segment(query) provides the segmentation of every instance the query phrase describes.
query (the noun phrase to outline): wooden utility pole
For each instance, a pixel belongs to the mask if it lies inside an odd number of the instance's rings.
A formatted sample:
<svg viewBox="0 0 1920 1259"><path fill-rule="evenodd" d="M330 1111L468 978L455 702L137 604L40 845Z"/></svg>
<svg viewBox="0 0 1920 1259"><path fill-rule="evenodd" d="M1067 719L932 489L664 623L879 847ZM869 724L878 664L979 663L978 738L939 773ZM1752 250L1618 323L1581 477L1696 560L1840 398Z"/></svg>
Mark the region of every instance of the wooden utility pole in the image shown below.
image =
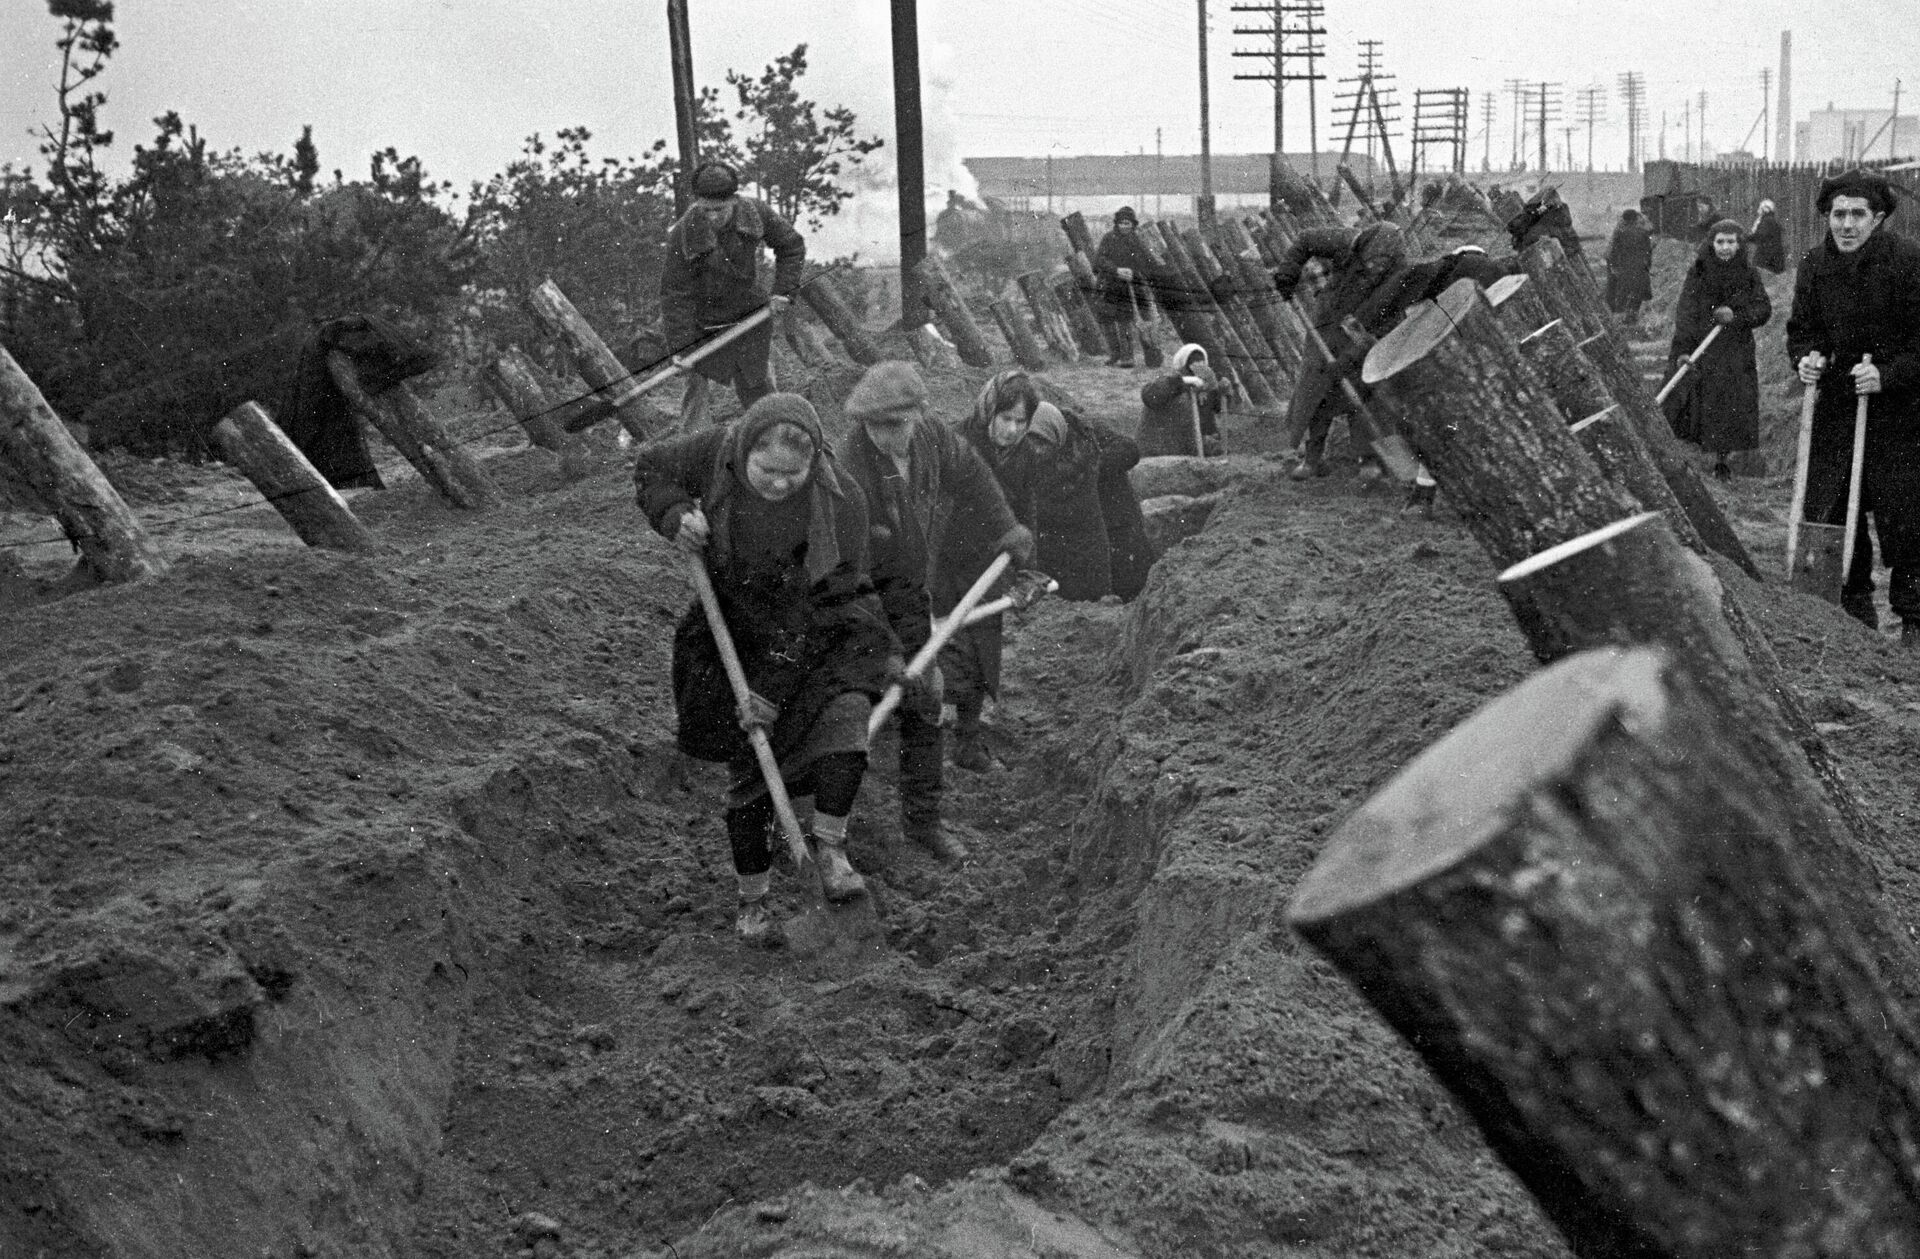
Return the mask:
<svg viewBox="0 0 1920 1259"><path fill-rule="evenodd" d="M1207 0L1197 0L1198 20L1199 95L1201 192L1196 205L1196 216L1203 225L1212 226L1215 210L1211 165L1210 118L1208 75L1207 20Z"/></svg>
<svg viewBox="0 0 1920 1259"><path fill-rule="evenodd" d="M697 96L692 68L687 0L667 0L666 9L670 40L670 52L680 163L674 186L676 216L685 212L691 203L693 174L699 159L695 108Z"/></svg>
<svg viewBox="0 0 1920 1259"><path fill-rule="evenodd" d="M920 265L926 256L925 178L924 170L916 0L891 0L898 203L900 226L901 326L913 328L928 322Z"/></svg>

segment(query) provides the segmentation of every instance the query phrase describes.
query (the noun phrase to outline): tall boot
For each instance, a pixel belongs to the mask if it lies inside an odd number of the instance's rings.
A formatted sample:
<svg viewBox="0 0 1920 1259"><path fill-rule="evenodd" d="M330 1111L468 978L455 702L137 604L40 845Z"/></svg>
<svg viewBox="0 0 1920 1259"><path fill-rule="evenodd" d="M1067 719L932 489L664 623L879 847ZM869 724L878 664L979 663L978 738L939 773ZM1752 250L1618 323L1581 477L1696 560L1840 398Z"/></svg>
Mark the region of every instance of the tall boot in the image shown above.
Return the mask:
<svg viewBox="0 0 1920 1259"><path fill-rule="evenodd" d="M918 845L946 864L957 864L967 857L966 849L959 841L943 833L941 822L941 803L943 792L944 731L936 721L929 721L910 710L901 709L899 787L903 836L910 842Z"/></svg>
<svg viewBox="0 0 1920 1259"><path fill-rule="evenodd" d="M816 854L820 866L823 892L829 901L843 901L855 898L867 891L864 879L851 865L845 852L847 819L819 812L816 816L814 827Z"/></svg>
<svg viewBox="0 0 1920 1259"><path fill-rule="evenodd" d="M955 747L952 760L957 767L978 773L989 772L993 767L993 761L986 745L984 725L981 718L981 703L977 697L956 706L957 723Z"/></svg>

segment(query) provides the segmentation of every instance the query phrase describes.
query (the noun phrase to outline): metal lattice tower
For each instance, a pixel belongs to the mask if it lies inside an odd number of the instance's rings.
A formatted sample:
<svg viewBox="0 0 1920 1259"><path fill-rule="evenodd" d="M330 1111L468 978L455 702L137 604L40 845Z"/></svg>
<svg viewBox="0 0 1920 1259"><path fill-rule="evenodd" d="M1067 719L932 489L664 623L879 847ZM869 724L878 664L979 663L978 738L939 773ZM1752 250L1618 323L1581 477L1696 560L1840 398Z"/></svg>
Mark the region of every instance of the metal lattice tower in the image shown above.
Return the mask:
<svg viewBox="0 0 1920 1259"><path fill-rule="evenodd" d="M1340 108L1339 102L1345 102L1345 136L1341 158L1343 163L1352 149L1356 136L1362 136L1371 167L1376 151L1374 146L1377 140L1396 194L1399 181L1392 154L1391 129L1399 120L1392 82L1395 76L1381 70L1380 40L1360 40L1361 62L1360 75L1339 79L1340 84L1354 84L1353 91L1336 95L1336 113ZM1369 185L1371 190L1372 172L1370 168Z"/></svg>
<svg viewBox="0 0 1920 1259"><path fill-rule="evenodd" d="M1265 4L1235 4L1232 12L1267 16L1270 25L1259 27L1234 27L1234 35L1265 38L1266 47L1234 51L1233 56L1267 59L1270 67L1262 72L1234 74L1236 80L1272 81L1274 93L1274 137L1270 197L1277 205L1279 198L1281 157L1284 152L1285 84L1304 81L1309 87L1309 151L1312 155L1313 177L1318 179L1317 96L1315 85L1327 77L1317 69L1325 47L1318 41L1327 32L1316 23L1325 14L1322 0L1273 0Z"/></svg>
<svg viewBox="0 0 1920 1259"><path fill-rule="evenodd" d="M1464 173L1465 169L1470 92L1465 88L1416 89L1412 138L1412 170L1431 169L1425 157L1427 149L1438 144L1451 148L1450 169L1455 173Z"/></svg>

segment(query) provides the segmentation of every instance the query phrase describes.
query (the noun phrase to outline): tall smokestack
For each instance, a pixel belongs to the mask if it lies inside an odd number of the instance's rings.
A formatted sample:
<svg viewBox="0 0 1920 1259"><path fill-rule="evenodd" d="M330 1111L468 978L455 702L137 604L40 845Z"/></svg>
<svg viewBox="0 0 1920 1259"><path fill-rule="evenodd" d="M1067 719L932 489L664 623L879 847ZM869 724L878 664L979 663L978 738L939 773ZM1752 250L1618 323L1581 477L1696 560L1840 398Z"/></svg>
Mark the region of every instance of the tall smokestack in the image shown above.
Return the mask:
<svg viewBox="0 0 1920 1259"><path fill-rule="evenodd" d="M1776 106L1776 124L1774 161L1789 162L1795 160L1792 145L1794 131L1793 122L1790 73L1791 63L1791 31L1782 31L1780 41L1780 57Z"/></svg>

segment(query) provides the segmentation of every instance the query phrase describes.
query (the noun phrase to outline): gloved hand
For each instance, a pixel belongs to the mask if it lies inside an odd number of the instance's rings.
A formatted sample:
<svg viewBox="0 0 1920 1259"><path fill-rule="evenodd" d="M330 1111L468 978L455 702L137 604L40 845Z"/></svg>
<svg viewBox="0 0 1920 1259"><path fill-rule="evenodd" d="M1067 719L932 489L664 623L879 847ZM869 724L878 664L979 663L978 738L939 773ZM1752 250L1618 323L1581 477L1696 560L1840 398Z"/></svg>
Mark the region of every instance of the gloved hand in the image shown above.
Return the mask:
<svg viewBox="0 0 1920 1259"><path fill-rule="evenodd" d="M922 719L930 723L937 722L944 699L944 678L939 663L933 663L916 679L908 679L905 684L905 699Z"/></svg>
<svg viewBox="0 0 1920 1259"><path fill-rule="evenodd" d="M1012 601L1012 608L1017 612L1024 612L1046 593L1052 578L1035 570L1023 570L1007 594Z"/></svg>
<svg viewBox="0 0 1920 1259"><path fill-rule="evenodd" d="M704 552L710 537L710 525L700 508L696 506L688 508L681 518L672 540L678 549L687 554L698 555Z"/></svg>
<svg viewBox="0 0 1920 1259"><path fill-rule="evenodd" d="M1731 325L1736 321L1736 315L1732 308L1724 305L1714 308L1713 315L1716 323L1723 325Z"/></svg>
<svg viewBox="0 0 1920 1259"><path fill-rule="evenodd" d="M763 728L773 723L780 714L777 706L757 693L748 691L748 714L741 719L740 723L743 729Z"/></svg>

